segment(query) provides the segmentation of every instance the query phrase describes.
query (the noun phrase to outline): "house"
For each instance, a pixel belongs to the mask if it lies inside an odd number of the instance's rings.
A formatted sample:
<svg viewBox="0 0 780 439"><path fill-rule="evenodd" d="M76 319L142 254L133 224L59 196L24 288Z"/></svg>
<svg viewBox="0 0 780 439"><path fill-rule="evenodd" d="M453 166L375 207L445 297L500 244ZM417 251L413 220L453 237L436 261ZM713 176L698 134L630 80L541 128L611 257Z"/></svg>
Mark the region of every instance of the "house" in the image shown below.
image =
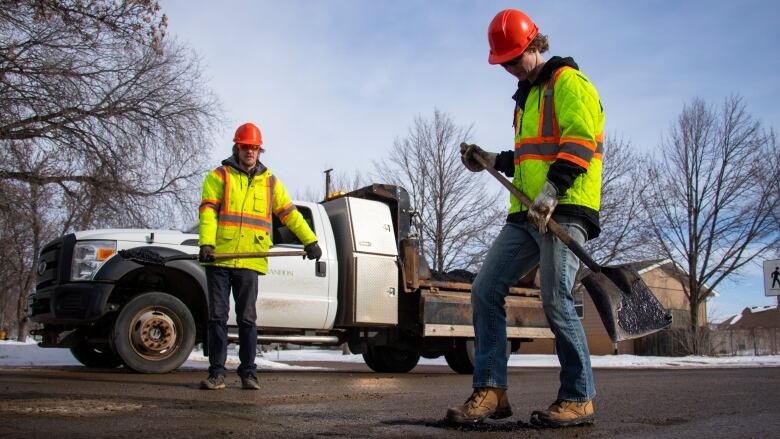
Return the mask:
<svg viewBox="0 0 780 439"><path fill-rule="evenodd" d="M731 316L720 323L716 324L714 329L719 330L751 329L760 328L780 328L780 310L777 305L769 305L771 306L751 307L746 307L741 314Z"/></svg>
<svg viewBox="0 0 780 439"><path fill-rule="evenodd" d="M780 308L776 305L757 307L746 307L741 314L731 316L712 327L713 341L715 352L721 355L774 355L780 352Z"/></svg>
<svg viewBox="0 0 780 439"><path fill-rule="evenodd" d="M616 354L659 355L674 355L674 351L668 330L637 339L624 341L614 344L609 337L592 300L581 284L574 287L574 294L588 341L590 352L595 355ZM637 262L630 264L638 273L663 306L672 314L673 320L671 328L687 328L690 321L689 304L683 288L687 280L687 273L677 264L668 259ZM537 341L522 344L520 353L554 354L554 340L535 340ZM699 311L698 320L703 327L707 324L706 301ZM709 296L717 296L717 292L711 291Z"/></svg>

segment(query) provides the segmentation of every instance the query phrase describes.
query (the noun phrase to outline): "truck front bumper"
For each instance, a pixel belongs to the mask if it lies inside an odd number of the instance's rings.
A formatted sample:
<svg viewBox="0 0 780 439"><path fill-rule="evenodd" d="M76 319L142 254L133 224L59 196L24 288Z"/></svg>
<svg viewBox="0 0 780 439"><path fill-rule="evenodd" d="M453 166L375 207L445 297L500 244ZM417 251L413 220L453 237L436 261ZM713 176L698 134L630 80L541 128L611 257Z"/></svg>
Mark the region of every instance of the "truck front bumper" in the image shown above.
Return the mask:
<svg viewBox="0 0 780 439"><path fill-rule="evenodd" d="M109 311L108 298L114 287L114 283L82 282L75 282L53 286L36 292L28 297L28 315L32 321L44 324L48 324L80 326L86 326L99 319Z"/></svg>

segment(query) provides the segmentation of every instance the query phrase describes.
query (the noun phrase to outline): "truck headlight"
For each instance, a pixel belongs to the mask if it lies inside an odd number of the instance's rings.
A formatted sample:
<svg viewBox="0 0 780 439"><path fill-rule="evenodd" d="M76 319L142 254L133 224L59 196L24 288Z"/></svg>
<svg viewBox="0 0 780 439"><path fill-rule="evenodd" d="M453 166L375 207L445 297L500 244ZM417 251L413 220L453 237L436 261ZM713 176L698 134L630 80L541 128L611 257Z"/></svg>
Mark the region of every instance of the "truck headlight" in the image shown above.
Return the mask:
<svg viewBox="0 0 780 439"><path fill-rule="evenodd" d="M116 242L107 240L96 240L92 241L77 241L74 248L71 271L71 280L90 280L105 261L116 253Z"/></svg>

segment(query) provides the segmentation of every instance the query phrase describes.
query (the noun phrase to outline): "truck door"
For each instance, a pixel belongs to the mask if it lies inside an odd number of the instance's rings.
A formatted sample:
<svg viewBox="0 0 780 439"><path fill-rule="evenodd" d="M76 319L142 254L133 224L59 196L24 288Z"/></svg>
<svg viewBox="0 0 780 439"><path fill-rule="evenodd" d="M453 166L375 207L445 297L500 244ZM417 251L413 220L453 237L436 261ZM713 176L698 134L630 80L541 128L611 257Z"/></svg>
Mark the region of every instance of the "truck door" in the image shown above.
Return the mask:
<svg viewBox="0 0 780 439"><path fill-rule="evenodd" d="M268 272L263 276L259 276L258 289L258 299L256 305L258 327L278 328L321 329L325 327L329 305L329 276L338 276L327 272L329 253L321 237L326 235L323 231L317 230L315 224L323 224L313 220L312 210L307 207L298 205L298 209L318 237L323 251L320 267L326 269L318 274L316 261L297 257L268 257ZM269 251L303 250L303 245L291 231L274 215L273 220L273 246ZM231 293L228 326L235 326L235 304Z"/></svg>

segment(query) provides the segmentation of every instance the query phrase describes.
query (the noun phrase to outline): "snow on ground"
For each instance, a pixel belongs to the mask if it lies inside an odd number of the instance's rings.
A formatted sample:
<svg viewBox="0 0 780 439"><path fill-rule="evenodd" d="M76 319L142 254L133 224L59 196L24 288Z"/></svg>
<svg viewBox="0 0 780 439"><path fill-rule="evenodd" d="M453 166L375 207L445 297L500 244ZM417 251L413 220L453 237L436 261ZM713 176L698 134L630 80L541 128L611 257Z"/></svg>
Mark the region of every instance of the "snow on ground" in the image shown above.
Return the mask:
<svg viewBox="0 0 780 439"><path fill-rule="evenodd" d="M683 357L655 357L624 355L608 355L606 356L591 356L593 368L657 369L733 368L758 367L780 367L780 355L762 356L718 357L689 356ZM39 348L32 339L24 343L12 341L0 341L0 367L75 366L81 365L71 354L68 349L48 348ZM276 370L328 370L328 368L309 366L291 365L286 362L334 362L363 363L362 355L344 355L338 350L301 349L265 352L255 360L259 369ZM522 367L559 367L557 358L553 355L542 355L522 354L510 356L509 366ZM188 369L207 370L209 361L200 350L194 350L182 367ZM227 365L235 367L239 364L236 346L231 345L228 355ZM430 359L421 358L419 364L424 365L446 365L446 361L442 358Z"/></svg>

